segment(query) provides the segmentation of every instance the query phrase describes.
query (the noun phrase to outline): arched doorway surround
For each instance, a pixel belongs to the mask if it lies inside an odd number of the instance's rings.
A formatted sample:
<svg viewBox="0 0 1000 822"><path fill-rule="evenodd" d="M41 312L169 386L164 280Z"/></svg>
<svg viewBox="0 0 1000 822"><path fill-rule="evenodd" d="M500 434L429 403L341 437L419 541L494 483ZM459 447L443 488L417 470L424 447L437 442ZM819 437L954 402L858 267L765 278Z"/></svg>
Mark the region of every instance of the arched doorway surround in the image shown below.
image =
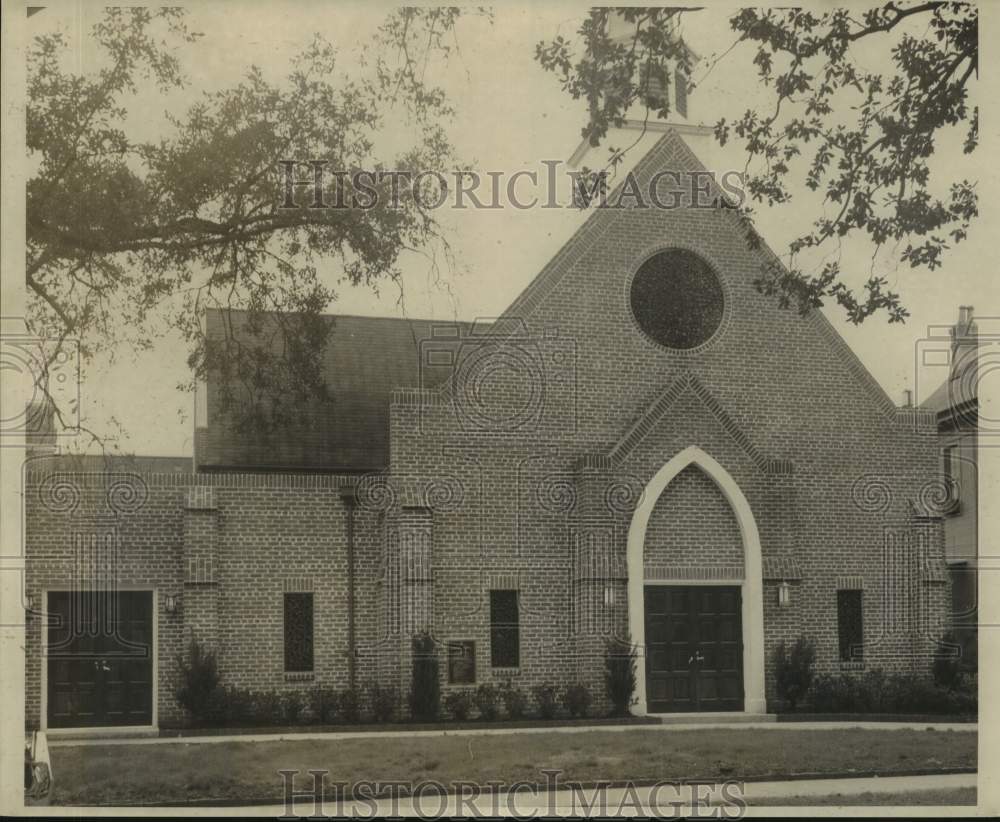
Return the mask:
<svg viewBox="0 0 1000 822"><path fill-rule="evenodd" d="M764 660L762 555L759 534L749 502L730 473L709 454L697 446L689 446L670 459L650 480L632 517L627 542L628 601L630 636L640 655L637 673L636 704L632 710L639 715L647 714L645 664L644 553L647 525L655 504L670 482L687 466L696 465L714 481L728 501L736 518L742 538L744 554L744 575L742 580L733 581L742 588L743 677L745 713L759 714L766 713ZM658 580L656 584L671 584L670 580Z"/></svg>

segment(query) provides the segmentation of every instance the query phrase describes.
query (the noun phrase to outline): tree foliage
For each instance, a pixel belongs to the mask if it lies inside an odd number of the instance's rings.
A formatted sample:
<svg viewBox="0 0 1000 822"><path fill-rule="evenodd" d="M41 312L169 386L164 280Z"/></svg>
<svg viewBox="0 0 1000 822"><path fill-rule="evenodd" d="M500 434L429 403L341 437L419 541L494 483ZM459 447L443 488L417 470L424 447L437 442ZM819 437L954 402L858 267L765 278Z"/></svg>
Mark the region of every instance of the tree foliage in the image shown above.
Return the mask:
<svg viewBox="0 0 1000 822"><path fill-rule="evenodd" d="M964 240L977 211L976 182L965 179L950 181L947 195L935 194L930 164L943 129L964 128L964 152L971 153L978 143L978 108L970 103L970 83L978 74L978 12L974 5L947 2L889 3L862 12L842 7L817 12L799 8L741 9L729 18L738 46L748 47L760 84L771 92L773 104L767 111L752 107L734 121L719 119L714 130L719 143L740 139L749 159L745 187L752 205L788 203L800 181L823 196L823 207L810 230L792 241L782 264L765 264L756 283L759 289L776 297L781 305L806 311L833 297L855 324L882 310L891 322L903 321L909 313L883 277L872 275L857 289L846 284L838 258L811 270L801 262L811 249L820 253L849 236L865 236L879 250L888 244L900 249L899 260L912 267L939 268L946 249ZM696 10L664 8L593 9L579 29L578 43L560 37L538 44L536 56L542 68L554 73L569 96L587 101L587 118L581 133L595 146L637 106L664 119L669 113L669 93L651 97L649 77L669 78L669 66L683 75L692 73L690 53L678 32L683 14ZM759 246L751 205L741 213L751 247ZM866 69L872 53L884 55L887 71ZM609 167L620 164L624 151L611 147ZM629 34L609 37L612 20Z"/></svg>
<svg viewBox="0 0 1000 822"><path fill-rule="evenodd" d="M371 208L287 209L283 206L283 160L321 158L338 170L398 168L443 170L453 154L443 125L451 111L441 90L424 83L424 72L407 56L413 40L450 15L447 9L403 10L388 19L372 45L374 64L342 72L334 49L318 36L294 61L284 82L273 82L252 65L236 86L204 92L183 114L165 114L157 139L141 139L128 111L138 95L147 105L151 86L165 92L187 86L177 50L197 39L181 9L108 8L90 37L98 54L95 71L82 72L68 64L69 43L59 33L36 36L28 56L27 151L37 170L27 184L27 279L31 331L48 338L78 340L86 358L123 346L146 348L164 329L179 329L190 345L191 383L213 369L222 375L219 399L238 424L264 431L293 419L296 404L327 395L318 361L333 326L319 316L335 300L337 282L378 286L399 281L401 255L415 252L436 259L449 251L434 219L404 190L397 206L384 196ZM243 310L220 339L207 340L201 317L206 307ZM413 136L391 156L380 141L390 109L398 122L393 137Z"/></svg>

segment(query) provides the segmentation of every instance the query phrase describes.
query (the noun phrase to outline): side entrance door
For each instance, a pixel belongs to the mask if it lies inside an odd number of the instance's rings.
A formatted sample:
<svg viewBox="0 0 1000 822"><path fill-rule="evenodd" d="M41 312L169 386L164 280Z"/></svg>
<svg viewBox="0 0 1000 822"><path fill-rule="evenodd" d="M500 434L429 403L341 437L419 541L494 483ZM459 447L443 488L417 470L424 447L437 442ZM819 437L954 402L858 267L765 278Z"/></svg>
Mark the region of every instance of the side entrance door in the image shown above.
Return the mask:
<svg viewBox="0 0 1000 822"><path fill-rule="evenodd" d="M644 590L645 620L647 712L743 711L742 629L741 622L741 589L736 586L670 586L647 585Z"/></svg>
<svg viewBox="0 0 1000 822"><path fill-rule="evenodd" d="M153 675L153 613L151 591L49 591L48 596L49 625L47 639L47 721L49 727L144 726L152 724Z"/></svg>

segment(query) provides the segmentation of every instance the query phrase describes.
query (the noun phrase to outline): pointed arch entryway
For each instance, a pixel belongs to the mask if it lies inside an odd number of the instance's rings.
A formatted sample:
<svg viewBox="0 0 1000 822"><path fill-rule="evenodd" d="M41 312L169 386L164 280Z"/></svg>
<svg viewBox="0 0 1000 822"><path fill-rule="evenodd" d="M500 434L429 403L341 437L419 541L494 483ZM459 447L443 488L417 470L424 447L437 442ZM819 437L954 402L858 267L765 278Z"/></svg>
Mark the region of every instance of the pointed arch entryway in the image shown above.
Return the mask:
<svg viewBox="0 0 1000 822"><path fill-rule="evenodd" d="M698 446L690 446L677 454L658 470L646 486L640 502L633 514L627 537L627 557L629 624L631 638L639 653L635 714L647 715L645 567L644 558L647 525L651 514L660 496L674 478L688 466L695 465L714 481L730 505L737 521L742 539L744 558L743 579L728 581L734 586L739 586L742 636L743 709L744 713L761 714L766 712L764 661L762 553L758 529L749 503L736 481L720 463ZM657 579L654 584L668 586L672 580ZM687 585L691 581L685 580L676 583Z"/></svg>

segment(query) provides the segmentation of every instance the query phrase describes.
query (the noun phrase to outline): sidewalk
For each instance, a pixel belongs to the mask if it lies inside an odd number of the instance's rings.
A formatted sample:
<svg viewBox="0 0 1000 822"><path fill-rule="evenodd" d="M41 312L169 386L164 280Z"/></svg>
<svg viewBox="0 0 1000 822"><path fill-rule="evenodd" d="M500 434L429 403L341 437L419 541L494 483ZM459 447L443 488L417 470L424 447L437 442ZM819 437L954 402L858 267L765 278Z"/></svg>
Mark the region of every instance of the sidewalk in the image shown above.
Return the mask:
<svg viewBox="0 0 1000 822"><path fill-rule="evenodd" d="M328 805L320 812L357 818L373 812L380 817L393 815L414 816L420 811L423 815L474 816L474 809L483 815L528 817L537 815L552 816L642 816L679 817L688 815L683 809L691 806L694 797L702 808L711 805L727 808L732 815L742 800L779 799L783 797L824 796L839 794L837 802L845 802L849 796L860 796L867 793L905 793L923 790L976 787L977 774L948 774L915 777L797 780L793 781L732 783L728 785L675 786L599 789L563 790L533 794L522 792L482 795L476 799L427 795L419 799L375 800ZM252 809L255 814L279 815L286 811L283 805ZM310 800L295 804L295 812L305 817L315 809ZM910 815L916 815L931 808L914 808Z"/></svg>
<svg viewBox="0 0 1000 822"><path fill-rule="evenodd" d="M494 816L528 818L534 816L658 816L665 818L689 817L693 794L697 797L699 807L718 806L712 814L734 819L744 799L749 802L787 797L818 797L838 795L829 805L810 807L808 816L832 814L839 805L852 804L849 799L871 793L904 795L925 791L977 787L977 774L948 774L944 775L803 780L739 783L735 781L724 785L675 786L670 784L648 787L598 789L593 787L534 792L526 790L508 792L456 795L427 793L417 798L369 799L338 802L330 797L317 808L311 796L305 795L294 804L294 814L303 819L313 814L367 818L394 816ZM230 806L230 810L239 807L243 816L279 817L287 813L285 805ZM143 816L176 817L178 807L144 807L140 810ZM907 817L940 815L940 810L932 805L908 808ZM102 807L101 812L111 816L135 814L136 807L118 809ZM51 808L29 808L24 809L27 816L51 813ZM71 806L60 806L60 811L72 811ZM968 812L972 806L953 806ZM768 807L763 813L772 814L776 808ZM707 816L710 812L703 809L700 815Z"/></svg>
<svg viewBox="0 0 1000 822"><path fill-rule="evenodd" d="M430 730L317 732L305 730L292 732L171 737L148 736L88 737L63 736L49 732L48 738L49 747L133 745L200 744L230 742L272 742L284 740L337 739L378 739L525 734L538 734L600 732L658 731L665 732L688 730L727 729L741 730L754 729L777 731L811 731L855 728L877 730L923 730L973 732L978 730L978 723L937 723L843 722L802 722L786 723L744 722L650 724L646 725L595 725L560 727L516 728L492 728L487 725L476 728Z"/></svg>

